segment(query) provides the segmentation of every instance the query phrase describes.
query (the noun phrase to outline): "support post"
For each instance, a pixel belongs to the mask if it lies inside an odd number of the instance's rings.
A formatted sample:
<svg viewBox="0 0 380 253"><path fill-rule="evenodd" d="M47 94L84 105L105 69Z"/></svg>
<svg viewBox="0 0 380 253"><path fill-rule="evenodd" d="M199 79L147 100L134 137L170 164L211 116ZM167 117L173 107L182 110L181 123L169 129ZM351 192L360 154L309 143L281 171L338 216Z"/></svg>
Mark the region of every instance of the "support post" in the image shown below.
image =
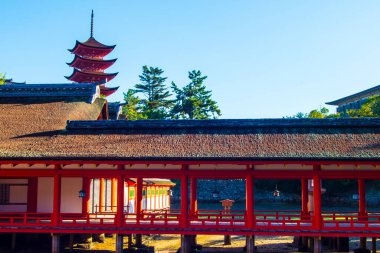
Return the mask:
<svg viewBox="0 0 380 253"><path fill-rule="evenodd" d="M82 180L82 189L83 189L85 193L85 197L82 200L82 214L84 215L89 213L90 203L90 178L86 177L83 177Z"/></svg>
<svg viewBox="0 0 380 253"><path fill-rule="evenodd" d="M321 237L317 236L315 238L314 236L314 241L313 248L314 248L313 252L316 253L321 253L322 247L321 241Z"/></svg>
<svg viewBox="0 0 380 253"><path fill-rule="evenodd" d="M197 180L195 177L191 177L190 180L190 213L193 218L196 214L197 210Z"/></svg>
<svg viewBox="0 0 380 253"><path fill-rule="evenodd" d="M105 201L105 180L104 178L100 178L99 183L99 210L97 211L102 212L104 211Z"/></svg>
<svg viewBox="0 0 380 253"><path fill-rule="evenodd" d="M123 253L123 235L121 234L117 234L116 237L116 253Z"/></svg>
<svg viewBox="0 0 380 253"><path fill-rule="evenodd" d="M142 194L143 182L143 178L139 177L138 179L137 177L136 188L136 216L137 224L139 224L142 217Z"/></svg>
<svg viewBox="0 0 380 253"><path fill-rule="evenodd" d="M74 240L74 234L71 233L69 236L69 252L73 252Z"/></svg>
<svg viewBox="0 0 380 253"><path fill-rule="evenodd" d="M254 185L253 176L251 173L250 169L249 168L248 173L246 176L246 215L247 213L246 222L246 226L251 229L254 228L255 223L254 210Z"/></svg>
<svg viewBox="0 0 380 253"><path fill-rule="evenodd" d="M319 173L320 169L320 165L314 165L313 172L313 184L314 212L314 224L313 224L315 229L320 230L322 227L321 205L321 181Z"/></svg>
<svg viewBox="0 0 380 253"><path fill-rule="evenodd" d="M307 217L308 213L308 179L304 178L302 178L301 181L301 195L302 203L301 218L303 218Z"/></svg>
<svg viewBox="0 0 380 253"><path fill-rule="evenodd" d="M60 235L58 234L52 234L52 253L59 253L60 251Z"/></svg>
<svg viewBox="0 0 380 253"><path fill-rule="evenodd" d="M118 227L123 227L125 223L124 218L124 177L122 173L121 173L124 168L124 166L123 165L119 165L118 167L117 184L117 207L116 222Z"/></svg>
<svg viewBox="0 0 380 253"><path fill-rule="evenodd" d="M112 178L111 183L111 189L112 187L111 196L111 208L112 212L116 212L117 210L117 180L116 178Z"/></svg>
<svg viewBox="0 0 380 253"><path fill-rule="evenodd" d="M376 253L376 237L372 237L372 253Z"/></svg>
<svg viewBox="0 0 380 253"><path fill-rule="evenodd" d="M191 236L189 235L181 235L181 248L180 252L183 253L190 253L191 251Z"/></svg>
<svg viewBox="0 0 380 253"><path fill-rule="evenodd" d="M16 247L17 243L16 245L17 239L17 233L12 233L11 236L11 251L15 251L16 249Z"/></svg>
<svg viewBox="0 0 380 253"><path fill-rule="evenodd" d="M365 180L363 179L358 179L358 184L359 202L359 213L358 211L359 216L359 220L363 221L366 220L365 217L367 215L366 212L366 199L365 184ZM366 249L366 237L360 237L360 248L365 249Z"/></svg>
<svg viewBox="0 0 380 253"><path fill-rule="evenodd" d="M256 253L255 244L255 237L252 235L248 235L250 236L246 236L246 253Z"/></svg>
<svg viewBox="0 0 380 253"><path fill-rule="evenodd" d="M38 178L36 177L32 177L28 179L28 184L27 203L27 211L30 212L36 212L37 210L37 206L38 182Z"/></svg>
<svg viewBox="0 0 380 253"><path fill-rule="evenodd" d="M182 172L181 179L181 212L180 225L182 228L186 228L187 227L188 217L188 176L186 172L187 172L188 167L187 165L183 165L181 171Z"/></svg>
<svg viewBox="0 0 380 253"><path fill-rule="evenodd" d="M61 175L58 173L60 169L60 167L59 165L55 165L54 183L53 198L53 209L52 224L55 226L59 226L60 222L61 196Z"/></svg>

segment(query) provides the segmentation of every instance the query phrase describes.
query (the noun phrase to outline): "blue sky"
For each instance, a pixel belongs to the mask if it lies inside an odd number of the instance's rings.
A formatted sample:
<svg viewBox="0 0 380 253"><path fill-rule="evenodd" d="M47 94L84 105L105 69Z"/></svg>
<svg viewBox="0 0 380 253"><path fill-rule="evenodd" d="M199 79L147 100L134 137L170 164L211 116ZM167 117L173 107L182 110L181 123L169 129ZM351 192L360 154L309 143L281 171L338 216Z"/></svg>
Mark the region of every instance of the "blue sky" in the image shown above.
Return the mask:
<svg viewBox="0 0 380 253"><path fill-rule="evenodd" d="M122 100L122 93L136 84L143 65L160 67L164 70L169 82L174 81L181 86L187 84L187 71L199 68L208 78L206 83L222 111L222 118L276 118L320 108L326 102L378 85L380 80L380 1L328 0L309 1L299 0L235 0L200 0L182 1L168 0L110 1L80 0L51 1L2 0L0 28L2 35L0 42L0 71L17 81L26 81L30 83L66 83L65 75L70 75L72 71L65 63L71 61L74 57L66 50L74 46L75 40L84 41L89 37L90 18L91 8L95 13L94 37L103 44L118 45L109 57L119 59L107 72L120 72L107 86L120 86L118 93L111 96L109 100Z"/></svg>

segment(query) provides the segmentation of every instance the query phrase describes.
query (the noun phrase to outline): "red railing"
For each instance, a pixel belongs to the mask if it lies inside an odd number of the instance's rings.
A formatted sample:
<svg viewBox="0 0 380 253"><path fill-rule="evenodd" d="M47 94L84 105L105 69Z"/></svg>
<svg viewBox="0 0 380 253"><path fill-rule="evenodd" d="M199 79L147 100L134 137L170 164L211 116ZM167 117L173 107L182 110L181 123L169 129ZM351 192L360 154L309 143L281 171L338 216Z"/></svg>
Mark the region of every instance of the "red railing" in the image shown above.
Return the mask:
<svg viewBox="0 0 380 253"><path fill-rule="evenodd" d="M281 229L291 230L298 229L303 229L314 230L315 221L312 214L303 214L299 211L275 211L259 210L253 214L255 228L272 230ZM321 227L323 230L340 231L380 230L380 212L370 212L366 215L359 215L358 212L323 212L321 222ZM194 213L189 212L186 227L191 228L242 228L249 229L246 222L247 218L247 214L245 210L232 210L228 212L220 210L199 210ZM145 228L148 227L163 228L180 226L181 214L179 210L143 210L139 215L132 213L124 213L124 217L122 226L129 226ZM119 227L120 225L116 223L116 213L112 212L104 212L84 215L80 213L64 213L59 216L59 226L64 227ZM37 226L42 227L52 227L52 213L4 212L0 214L0 226L29 227Z"/></svg>
<svg viewBox="0 0 380 253"><path fill-rule="evenodd" d="M305 228L312 227L312 217L309 213L307 214L303 214L299 211L283 210L285 211L269 211L261 210L259 211L255 211L255 226L258 227L277 228L296 229L300 229Z"/></svg>

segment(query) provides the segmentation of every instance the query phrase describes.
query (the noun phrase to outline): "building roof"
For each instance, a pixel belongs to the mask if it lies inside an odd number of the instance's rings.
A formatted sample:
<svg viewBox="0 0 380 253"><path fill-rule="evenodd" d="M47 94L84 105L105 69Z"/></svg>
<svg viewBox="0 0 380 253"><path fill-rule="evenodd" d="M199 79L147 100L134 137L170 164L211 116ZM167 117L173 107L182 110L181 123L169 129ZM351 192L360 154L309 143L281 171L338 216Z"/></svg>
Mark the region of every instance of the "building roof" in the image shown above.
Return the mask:
<svg viewBox="0 0 380 253"><path fill-rule="evenodd" d="M99 57L103 57L107 55L114 49L116 45L108 46L101 43L96 40L92 37L91 36L88 40L82 43L77 40L75 45L73 49L69 49L70 52L77 55L83 56L90 55Z"/></svg>
<svg viewBox="0 0 380 253"><path fill-rule="evenodd" d="M113 73L93 72L89 72L81 71L75 68L74 67L73 72L70 76L65 76L67 79L73 81L81 83L84 82L108 82L114 78L118 73Z"/></svg>
<svg viewBox="0 0 380 253"><path fill-rule="evenodd" d="M85 58L78 55L75 55L75 56L72 62L68 63L67 64L72 67L74 67L80 69L99 69L104 70L112 65L117 59L106 60L102 59Z"/></svg>
<svg viewBox="0 0 380 253"><path fill-rule="evenodd" d="M318 160L380 160L380 119L271 119L249 120L187 120L113 121L95 121L103 105L99 99L92 104L81 102L63 102L24 104L22 103L0 104L0 158L9 160L24 159L38 159L47 160L51 159L116 160L142 160L146 161L193 160Z"/></svg>
<svg viewBox="0 0 380 253"><path fill-rule="evenodd" d="M63 101L67 102L72 101L81 101L91 103L99 96L100 92L99 85L94 83L67 83L65 84L6 84L0 86L0 103L19 103L46 102Z"/></svg>
<svg viewBox="0 0 380 253"><path fill-rule="evenodd" d="M325 104L339 106L345 104L358 101L364 98L367 98L375 95L380 94L380 85L368 89L354 94L353 94L339 99L334 101L328 102Z"/></svg>

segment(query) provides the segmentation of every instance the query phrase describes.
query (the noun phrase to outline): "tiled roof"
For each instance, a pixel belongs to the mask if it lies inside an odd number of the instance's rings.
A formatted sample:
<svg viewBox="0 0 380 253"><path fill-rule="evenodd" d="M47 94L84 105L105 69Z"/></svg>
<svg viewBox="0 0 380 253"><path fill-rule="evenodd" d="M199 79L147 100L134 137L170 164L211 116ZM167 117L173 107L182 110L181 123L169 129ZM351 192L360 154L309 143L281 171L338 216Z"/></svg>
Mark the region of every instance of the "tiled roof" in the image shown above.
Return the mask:
<svg viewBox="0 0 380 253"><path fill-rule="evenodd" d="M26 103L35 102L70 101L82 101L86 102L91 103L99 96L100 92L98 85L93 83L68 83L64 84L18 84L0 85L0 103L19 103L21 102Z"/></svg>
<svg viewBox="0 0 380 253"><path fill-rule="evenodd" d="M344 160L348 159L361 160L380 160L380 119L328 119L324 120L300 119L221 120L192 121L188 120L164 121L110 121L94 122L100 112L104 102L98 99L92 104L81 102L61 102L34 104L0 104L0 159L59 159L144 160L300 160Z"/></svg>
<svg viewBox="0 0 380 253"><path fill-rule="evenodd" d="M370 97L375 95L380 94L380 85L368 89L354 94L353 94L334 101L328 102L325 103L329 105L334 105L338 106L344 104L361 100L361 99Z"/></svg>

